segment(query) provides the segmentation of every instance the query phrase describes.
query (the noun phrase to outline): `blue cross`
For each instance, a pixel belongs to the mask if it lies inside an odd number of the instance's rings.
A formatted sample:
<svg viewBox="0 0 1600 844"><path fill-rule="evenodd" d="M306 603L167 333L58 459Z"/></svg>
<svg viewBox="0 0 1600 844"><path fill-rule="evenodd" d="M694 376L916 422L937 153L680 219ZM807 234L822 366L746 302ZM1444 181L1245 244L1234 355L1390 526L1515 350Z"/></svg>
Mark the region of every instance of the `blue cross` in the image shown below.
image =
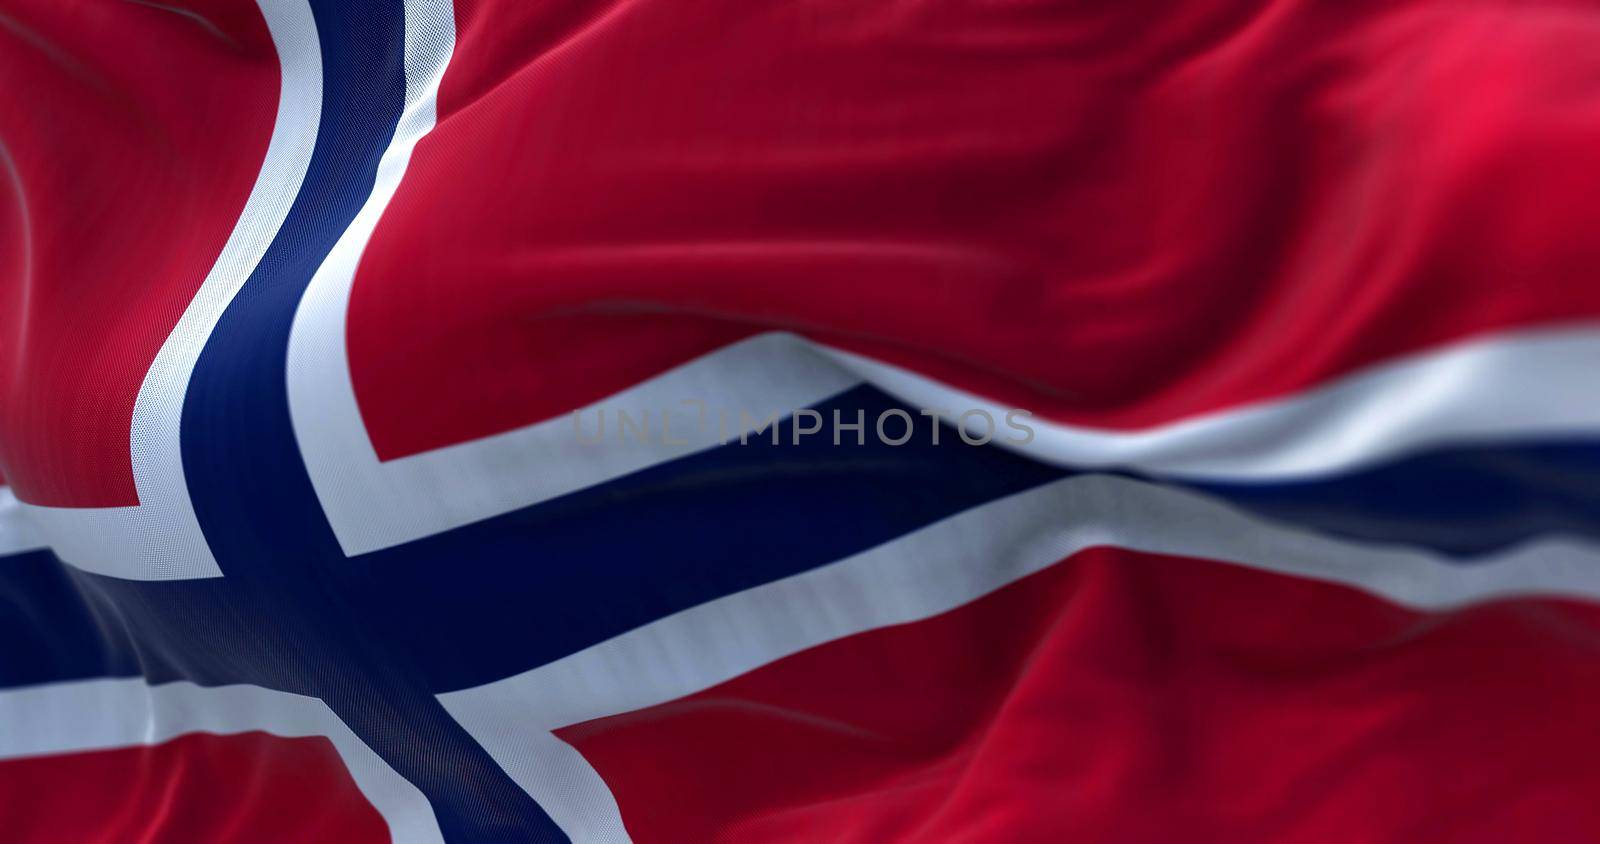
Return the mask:
<svg viewBox="0 0 1600 844"><path fill-rule="evenodd" d="M892 470L874 482L862 476L862 452L764 444L703 454L632 477L624 489L613 484L380 552L346 558L318 503L296 443L287 404L285 359L292 317L311 276L370 193L378 161L398 123L403 94L403 20L399 0L316 0L312 4L323 45L324 97L319 133L304 184L275 240L220 320L197 362L183 406L181 455L197 518L225 578L188 581L129 581L67 569L46 552L6 561L0 591L46 623L11 625L27 655L0 666L0 685L141 674L151 683L184 680L210 685L246 683L317 697L430 801L447 841L566 839L549 817L444 710L435 696L519 673L679 609L848 555L960 509L1048 479L1057 473L1015 458L968 458L966 472L925 456L930 443L919 442L892 455ZM794 540L794 514L802 509L834 530ZM883 394L862 388L837 399L849 407L888 407ZM721 524L712 538L705 529L710 515Z"/></svg>
<svg viewBox="0 0 1600 844"><path fill-rule="evenodd" d="M181 454L196 514L225 578L192 581L132 582L69 569L46 551L8 560L0 570L0 603L24 610L0 619L0 633L17 648L0 666L0 687L107 676L142 676L152 683L185 680L211 685L247 683L321 698L368 745L426 795L448 841L566 840L550 818L443 709L435 696L520 673L677 610L839 559L974 505L1068 474L1001 452L919 437L904 447L833 445L826 438L712 450L546 503L386 550L347 558L329 527L301 459L287 407L285 360L293 314L314 271L370 193L379 158L394 133L403 99L403 14L399 0L312 0L323 52L324 99L317 141L305 182L274 242L220 321L196 365L183 408ZM1261 510L1287 506L1301 520L1318 518L1359 533L1358 511L1328 507L1328 500L1359 501L1392 487L1395 478L1379 474L1350 489L1250 487L1219 491ZM895 405L881 392L863 386L818 405L820 412L876 413ZM1592 502L1581 502L1576 523L1591 531L1598 522ZM1568 467L1593 448L1541 457Z"/></svg>

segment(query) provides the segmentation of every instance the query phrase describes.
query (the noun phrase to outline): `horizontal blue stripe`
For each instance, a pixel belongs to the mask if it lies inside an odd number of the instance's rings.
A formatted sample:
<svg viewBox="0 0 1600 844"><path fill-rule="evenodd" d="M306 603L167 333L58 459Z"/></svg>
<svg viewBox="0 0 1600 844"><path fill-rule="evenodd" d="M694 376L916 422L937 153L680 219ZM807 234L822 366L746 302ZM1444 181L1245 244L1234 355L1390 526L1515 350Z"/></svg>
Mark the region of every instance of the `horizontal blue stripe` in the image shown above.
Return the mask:
<svg viewBox="0 0 1600 844"><path fill-rule="evenodd" d="M13 687L68 680L139 676L140 668L133 643L115 608L93 600L85 594L83 581L89 578L62 565L50 551L35 551L22 554L0 557L0 687Z"/></svg>
<svg viewBox="0 0 1600 844"><path fill-rule="evenodd" d="M0 685L144 672L154 680L187 678L204 683L251 682L310 695L351 659L390 661L401 682L434 693L477 685L533 668L678 610L841 559L973 506L1068 475L992 447L964 446L947 428L938 446L922 431L903 447L833 443L821 434L791 445L787 422L775 447L765 437L696 454L548 502L404 546L351 559L329 559L283 583L252 577L166 583L125 581L65 571L45 553L9 559L0 569L1 631L30 655L0 662ZM1600 537L1600 455L1586 442L1439 451L1342 477L1298 484L1210 486L1200 488L1255 513L1363 540L1420 544L1460 554L1457 563L1549 531ZM817 407L824 413L875 414L894 405L874 388L857 388Z"/></svg>
<svg viewBox="0 0 1600 844"><path fill-rule="evenodd" d="M439 692L475 686L543 664L679 610L839 560L971 507L1056 479L1063 473L1002 450L964 445L948 427L936 446L925 423L911 442L893 448L868 435L865 445L817 434L792 444L792 419L780 424L779 446L765 437L702 452L515 513L350 561L351 577L362 583L363 617L387 620L387 633L427 670L430 685ZM847 422L863 411L867 420L896 405L882 392L862 386L816 406L825 419L837 409Z"/></svg>
<svg viewBox="0 0 1600 844"><path fill-rule="evenodd" d="M35 637L56 636L67 651L53 659L56 673L32 670L29 682L80 677L103 647L85 617L116 613L131 645L122 647L153 682L182 679L208 684L245 682L314 695L347 660L387 661L400 682L432 693L467 687L518 673L680 609L846 557L972 506L1054 479L1061 472L995 449L965 446L946 428L938 446L923 432L906 446L832 444L816 436L792 445L788 421L780 424L780 445L763 438L694 455L558 499L405 546L352 559L296 560L273 556L286 539L265 534L266 525L245 534L265 554L259 571L237 571L224 578L187 581L130 581L84 573L42 572L14 585L15 600L54 604L75 599L91 607L66 620L75 633L30 623ZM893 405L876 390L858 389L818 407L873 413Z"/></svg>
<svg viewBox="0 0 1600 844"><path fill-rule="evenodd" d="M1418 546L1456 557L1463 563L1540 536L1555 534L1600 539L1600 447L1593 440L1465 447L1432 451L1352 473L1294 483L1252 484L1203 483L1189 485L1256 514L1349 539Z"/></svg>

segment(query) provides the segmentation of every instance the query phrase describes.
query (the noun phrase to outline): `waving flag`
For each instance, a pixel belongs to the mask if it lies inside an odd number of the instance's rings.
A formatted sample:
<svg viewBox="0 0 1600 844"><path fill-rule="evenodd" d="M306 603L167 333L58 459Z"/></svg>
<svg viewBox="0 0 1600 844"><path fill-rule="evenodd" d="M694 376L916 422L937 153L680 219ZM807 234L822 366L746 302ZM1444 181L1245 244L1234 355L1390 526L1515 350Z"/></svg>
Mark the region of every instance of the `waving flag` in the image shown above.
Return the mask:
<svg viewBox="0 0 1600 844"><path fill-rule="evenodd" d="M0 841L1576 841L1600 838L1600 235L1600 7L1588 2L923 2L699 0L0 0L0 501Z"/></svg>

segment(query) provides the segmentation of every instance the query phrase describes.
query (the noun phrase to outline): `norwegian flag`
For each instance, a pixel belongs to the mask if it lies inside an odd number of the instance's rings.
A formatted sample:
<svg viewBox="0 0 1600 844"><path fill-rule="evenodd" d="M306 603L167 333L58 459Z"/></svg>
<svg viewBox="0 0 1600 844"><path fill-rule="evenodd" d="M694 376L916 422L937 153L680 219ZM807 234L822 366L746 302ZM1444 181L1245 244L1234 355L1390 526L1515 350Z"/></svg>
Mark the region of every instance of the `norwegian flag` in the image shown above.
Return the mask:
<svg viewBox="0 0 1600 844"><path fill-rule="evenodd" d="M1600 235L1600 6L1586 2L1051 2L759 0L0 0L0 490L0 841L1575 841L1600 839Z"/></svg>

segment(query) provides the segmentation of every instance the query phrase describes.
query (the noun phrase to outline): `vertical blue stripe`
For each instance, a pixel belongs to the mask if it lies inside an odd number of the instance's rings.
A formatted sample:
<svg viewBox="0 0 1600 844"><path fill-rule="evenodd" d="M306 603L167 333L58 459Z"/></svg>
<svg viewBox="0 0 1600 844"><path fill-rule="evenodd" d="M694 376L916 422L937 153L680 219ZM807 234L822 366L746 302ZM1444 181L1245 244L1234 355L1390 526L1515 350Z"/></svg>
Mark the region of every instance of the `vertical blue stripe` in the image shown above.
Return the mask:
<svg viewBox="0 0 1600 844"><path fill-rule="evenodd" d="M406 656L373 635L353 610L340 572L345 559L320 509L297 447L289 415L285 368L289 333L296 307L313 274L373 190L378 163L396 128L404 101L404 12L400 0L318 0L312 3L323 56L323 103L318 136L304 184L274 242L218 323L197 362L182 409L182 457L197 517L226 579L225 605L237 606L253 637L278 643L286 649L252 655L273 660L248 672L307 690L324 700L368 745L427 796L448 840L565 840L548 816L441 707Z"/></svg>

